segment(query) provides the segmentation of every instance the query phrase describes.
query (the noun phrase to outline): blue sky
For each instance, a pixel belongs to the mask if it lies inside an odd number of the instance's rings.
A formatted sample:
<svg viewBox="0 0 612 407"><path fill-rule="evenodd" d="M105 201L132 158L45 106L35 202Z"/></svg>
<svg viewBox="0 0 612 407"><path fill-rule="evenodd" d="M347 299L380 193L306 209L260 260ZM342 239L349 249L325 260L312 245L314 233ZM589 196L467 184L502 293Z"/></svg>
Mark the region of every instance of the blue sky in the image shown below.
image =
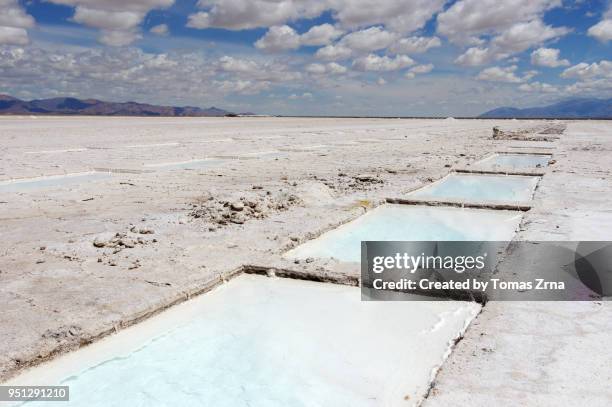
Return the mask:
<svg viewBox="0 0 612 407"><path fill-rule="evenodd" d="M498 0L156 0L63 0L37 1L0 0L0 92L27 99L60 96L179 105L217 106L232 110L274 114L343 115L420 115L453 116L474 115L499 106L534 106L570 97L612 97L612 9L608 1Z"/></svg>

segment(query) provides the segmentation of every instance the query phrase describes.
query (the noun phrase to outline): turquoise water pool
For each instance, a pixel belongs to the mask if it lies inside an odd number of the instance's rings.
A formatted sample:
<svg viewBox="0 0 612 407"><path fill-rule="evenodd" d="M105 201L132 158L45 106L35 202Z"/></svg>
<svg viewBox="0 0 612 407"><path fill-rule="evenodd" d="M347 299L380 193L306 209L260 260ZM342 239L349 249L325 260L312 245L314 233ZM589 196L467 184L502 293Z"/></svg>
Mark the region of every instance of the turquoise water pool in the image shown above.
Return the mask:
<svg viewBox="0 0 612 407"><path fill-rule="evenodd" d="M451 174L446 177L430 185L408 194L407 197L421 199L463 201L472 203L503 202L524 203L530 201L539 179L538 177L532 176L481 175L477 174Z"/></svg>
<svg viewBox="0 0 612 407"><path fill-rule="evenodd" d="M310 257L319 258L333 258L346 262L360 262L361 241L425 241L448 240L456 241L469 240L510 240L518 227L521 217L521 212L447 207L439 207L385 204L361 216L355 220L326 233L316 239L309 241L286 253L284 257L302 259Z"/></svg>

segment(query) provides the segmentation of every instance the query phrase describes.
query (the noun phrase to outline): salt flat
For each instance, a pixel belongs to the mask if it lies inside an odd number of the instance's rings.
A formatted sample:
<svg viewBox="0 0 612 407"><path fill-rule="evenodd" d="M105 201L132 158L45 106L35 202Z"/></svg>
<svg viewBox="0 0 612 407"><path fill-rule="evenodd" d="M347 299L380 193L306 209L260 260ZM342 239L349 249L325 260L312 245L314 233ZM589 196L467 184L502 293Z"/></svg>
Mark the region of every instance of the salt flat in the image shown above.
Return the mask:
<svg viewBox="0 0 612 407"><path fill-rule="evenodd" d="M516 141L497 141L490 138L493 125L506 130L526 129L536 133L550 125L541 121L256 118L5 118L0 118L0 182L91 171L108 172L110 177L55 187L4 191L0 199L0 326L0 378L8 378L27 367L97 339L197 293L213 281L227 277L246 264L275 267L294 267L306 273L352 273L327 258L295 264L281 258L283 252L363 213L389 197L398 197L444 176L455 167L465 167L497 151L517 145ZM610 122L568 122L568 129L552 149L546 149L558 162L549 167L534 196L533 209L524 216L519 236L527 238L582 239L610 238L604 225L612 224L609 201L612 191L609 156L612 145ZM464 360L482 341L470 330L444 366L428 402L452 405L444 390L453 388L457 373L469 381L472 363L485 363L489 356ZM490 329L487 334L504 343L504 357L488 368L500 375L511 374L523 359L503 336ZM518 304L501 303L485 306L482 316L491 308L492 316L476 326L495 327L498 313L514 312ZM599 307L608 317L612 310L604 304L567 304L570 316L586 307ZM581 341L579 334L556 339L544 334L547 346L533 345L539 351L555 346L556 341ZM587 383L598 391L610 368ZM491 400L470 393L472 405L486 405ZM211 159L215 164L197 167L179 164ZM577 354L567 353L577 367L585 361ZM563 397L578 397L566 388L558 393ZM552 363L543 367L547 374L561 365ZM515 381L528 383L530 378L515 376ZM551 386L561 381L555 375Z"/></svg>

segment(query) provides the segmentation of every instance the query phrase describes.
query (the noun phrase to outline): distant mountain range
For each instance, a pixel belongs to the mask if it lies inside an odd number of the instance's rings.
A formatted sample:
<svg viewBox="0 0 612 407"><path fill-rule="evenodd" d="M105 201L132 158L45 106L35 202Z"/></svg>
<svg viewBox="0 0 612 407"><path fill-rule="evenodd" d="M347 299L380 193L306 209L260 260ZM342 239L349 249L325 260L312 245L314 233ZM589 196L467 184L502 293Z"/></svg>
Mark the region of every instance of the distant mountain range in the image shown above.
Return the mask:
<svg viewBox="0 0 612 407"><path fill-rule="evenodd" d="M161 106L132 102L117 103L91 99L80 99L68 97L64 97L26 101L9 96L0 94L0 115L89 115L112 116L190 116L209 117L232 116L236 114L214 107L202 109L198 107L184 106L186 107Z"/></svg>
<svg viewBox="0 0 612 407"><path fill-rule="evenodd" d="M548 118L581 119L612 119L612 99L580 98L566 100L546 106L520 109L511 107L502 107L488 111L480 115L479 118Z"/></svg>

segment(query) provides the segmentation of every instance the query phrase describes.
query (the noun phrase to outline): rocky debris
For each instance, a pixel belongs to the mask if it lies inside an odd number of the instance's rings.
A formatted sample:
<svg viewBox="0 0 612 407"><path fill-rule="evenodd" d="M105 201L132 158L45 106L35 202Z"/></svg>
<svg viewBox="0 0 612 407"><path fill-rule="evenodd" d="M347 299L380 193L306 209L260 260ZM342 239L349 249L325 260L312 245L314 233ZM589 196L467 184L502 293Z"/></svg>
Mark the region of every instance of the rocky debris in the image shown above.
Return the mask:
<svg viewBox="0 0 612 407"><path fill-rule="evenodd" d="M541 134L563 134L566 129L567 125L565 124L556 124L558 125L553 125L547 128L540 132L538 133Z"/></svg>
<svg viewBox="0 0 612 407"><path fill-rule="evenodd" d="M321 183L329 189L341 194L346 193L351 193L357 191L363 191L370 190L384 183L384 181L378 172L374 173L360 173L356 175L350 175L344 171L339 171L336 176L324 177L315 175L311 175L311 178ZM391 170L383 168L379 171L391 174L396 174L398 170Z"/></svg>
<svg viewBox="0 0 612 407"><path fill-rule="evenodd" d="M508 132L503 131L497 127L493 127L492 140L503 140L526 141L552 141L559 138L556 136L551 136L541 135L545 133L540 133L540 135L536 135L530 130L525 129Z"/></svg>
<svg viewBox="0 0 612 407"><path fill-rule="evenodd" d="M139 236L129 236L128 233L122 233L118 232L114 234L103 234L96 237L93 242L93 246L97 248L111 248L115 249L114 254L122 250L120 249L130 249L135 247L138 245L143 245L148 243L148 241ZM143 229L137 230L133 225L129 232L141 234L149 234L154 233L152 229ZM158 240L154 239L150 242L155 242ZM146 233L141 232L145 230Z"/></svg>
<svg viewBox="0 0 612 407"><path fill-rule="evenodd" d="M281 189L276 194L272 194L271 191L257 190L247 192L242 196L231 199L217 199L210 197L207 199L198 199L191 203L191 210L188 215L196 219L201 219L214 225L208 228L214 232L218 226L225 226L231 224L242 224L252 219L262 219L276 212L284 211L295 205L303 203L297 195Z"/></svg>
<svg viewBox="0 0 612 407"><path fill-rule="evenodd" d="M132 226L129 230L133 233L146 234L153 234L155 233L153 229L149 228L136 228L136 226Z"/></svg>

